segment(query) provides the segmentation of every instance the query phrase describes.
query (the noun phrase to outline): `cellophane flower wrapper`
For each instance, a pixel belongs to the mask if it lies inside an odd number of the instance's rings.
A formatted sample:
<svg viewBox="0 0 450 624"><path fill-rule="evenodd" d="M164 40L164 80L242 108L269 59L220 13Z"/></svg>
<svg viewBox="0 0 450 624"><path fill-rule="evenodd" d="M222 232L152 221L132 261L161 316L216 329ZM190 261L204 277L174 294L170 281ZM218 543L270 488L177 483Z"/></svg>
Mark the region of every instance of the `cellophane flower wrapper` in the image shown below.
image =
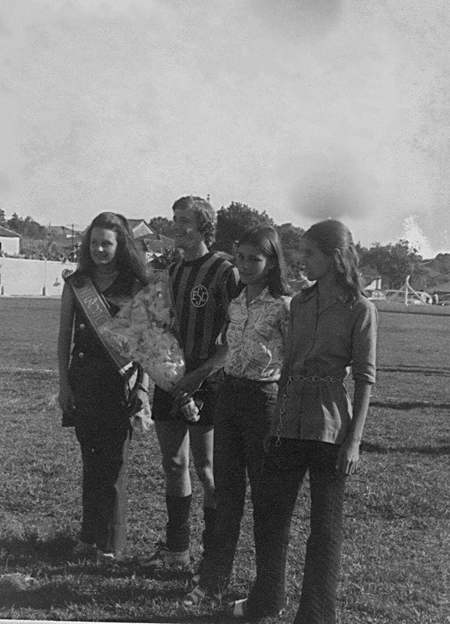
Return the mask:
<svg viewBox="0 0 450 624"><path fill-rule="evenodd" d="M171 298L168 272L164 270L158 270L152 269L149 274L149 284L121 309L118 314L102 327L101 332L110 345L116 352L141 364L153 383L165 390L170 391L175 383L185 375L185 362L183 352L173 331L175 318Z"/></svg>

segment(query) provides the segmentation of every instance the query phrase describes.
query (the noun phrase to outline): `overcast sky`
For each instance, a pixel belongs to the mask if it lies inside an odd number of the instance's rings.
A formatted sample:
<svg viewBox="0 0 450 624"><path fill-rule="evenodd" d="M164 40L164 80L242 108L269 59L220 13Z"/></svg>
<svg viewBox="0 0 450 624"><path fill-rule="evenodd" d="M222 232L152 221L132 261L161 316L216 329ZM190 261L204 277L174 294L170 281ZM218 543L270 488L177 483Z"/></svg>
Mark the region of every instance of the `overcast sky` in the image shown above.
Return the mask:
<svg viewBox="0 0 450 624"><path fill-rule="evenodd" d="M237 200L270 214L277 223L291 222L305 228L316 220L331 216L345 220L363 244L394 241L407 235L427 254L450 250L449 170L450 154L450 0L143 0L0 0L0 204L9 218L15 210L20 216L30 215L42 224L86 226L99 211L114 210L133 218L170 217L173 201L183 194L209 195L216 209Z"/></svg>

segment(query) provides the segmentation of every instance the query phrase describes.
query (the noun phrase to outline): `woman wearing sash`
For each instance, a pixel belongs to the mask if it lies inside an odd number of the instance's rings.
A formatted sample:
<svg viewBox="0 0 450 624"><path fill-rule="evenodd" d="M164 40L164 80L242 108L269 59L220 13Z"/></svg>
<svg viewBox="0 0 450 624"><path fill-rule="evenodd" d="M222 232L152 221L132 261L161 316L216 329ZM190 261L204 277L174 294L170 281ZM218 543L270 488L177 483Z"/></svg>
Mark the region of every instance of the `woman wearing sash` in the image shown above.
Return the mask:
<svg viewBox="0 0 450 624"><path fill-rule="evenodd" d="M59 404L63 412L63 425L74 426L77 439L80 445L83 465L82 522L80 537L73 551L74 556L82 557L97 553L98 559L103 562L112 561L123 548L126 540L126 486L128 455L132 431L130 417L132 410L131 401L141 401L143 406L148 405L146 391L148 381L134 363L117 361L103 342L96 329L103 318L114 316L147 282L145 264L135 244L130 227L124 216L109 212L98 214L89 227L80 247L78 269L66 279L62 295L58 352L60 383Z"/></svg>

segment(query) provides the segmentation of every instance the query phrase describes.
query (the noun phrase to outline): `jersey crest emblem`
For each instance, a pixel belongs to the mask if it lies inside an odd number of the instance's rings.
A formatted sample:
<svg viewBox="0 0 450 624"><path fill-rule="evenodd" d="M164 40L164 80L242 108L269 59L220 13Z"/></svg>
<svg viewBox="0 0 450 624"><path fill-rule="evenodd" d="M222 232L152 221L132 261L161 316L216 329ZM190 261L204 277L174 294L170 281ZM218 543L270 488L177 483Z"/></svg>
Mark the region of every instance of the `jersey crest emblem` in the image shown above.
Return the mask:
<svg viewBox="0 0 450 624"><path fill-rule="evenodd" d="M197 308L205 306L209 298L208 289L202 285L197 285L191 292L191 303Z"/></svg>

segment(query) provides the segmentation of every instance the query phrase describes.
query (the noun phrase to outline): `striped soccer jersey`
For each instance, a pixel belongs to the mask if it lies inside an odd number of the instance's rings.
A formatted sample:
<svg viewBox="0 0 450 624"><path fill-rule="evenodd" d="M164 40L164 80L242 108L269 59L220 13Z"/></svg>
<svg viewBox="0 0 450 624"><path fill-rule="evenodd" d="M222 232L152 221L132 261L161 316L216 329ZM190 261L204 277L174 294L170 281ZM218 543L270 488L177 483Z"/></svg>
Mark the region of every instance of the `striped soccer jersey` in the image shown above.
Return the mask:
<svg viewBox="0 0 450 624"><path fill-rule="evenodd" d="M176 310L181 345L184 351L188 371L192 370L213 355L217 349L216 341L226 322L229 302L237 294L238 274L237 269L229 262L216 253L209 252L201 258L191 261L183 260L169 267L169 272Z"/></svg>

